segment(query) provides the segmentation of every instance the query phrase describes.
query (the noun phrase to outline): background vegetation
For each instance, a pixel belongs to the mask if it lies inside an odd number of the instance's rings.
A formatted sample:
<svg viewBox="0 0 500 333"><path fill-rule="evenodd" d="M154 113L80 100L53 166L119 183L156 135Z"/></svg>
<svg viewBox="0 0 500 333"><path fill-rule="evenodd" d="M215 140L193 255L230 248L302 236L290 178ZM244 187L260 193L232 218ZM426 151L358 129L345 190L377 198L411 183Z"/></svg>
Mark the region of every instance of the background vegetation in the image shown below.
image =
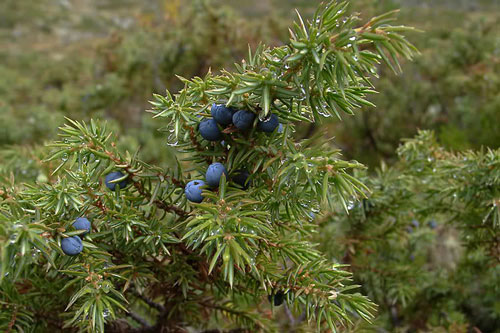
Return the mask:
<svg viewBox="0 0 500 333"><path fill-rule="evenodd" d="M498 332L500 325L498 230L486 239L489 245L477 248L478 239L463 238L469 229L459 229L457 225L473 227L485 218L498 219L498 207L493 205L493 213L488 213L492 200L498 200L498 175L486 171L499 169L497 156L485 148L496 149L500 146L500 6L497 1L461 1L361 0L353 2L352 9L367 18L388 10L402 8L399 22L424 30L408 37L422 53L414 62L403 63L403 74L398 76L383 68L375 84L380 93L369 98L377 107L366 107L356 115L297 130L296 137L309 137L322 132L316 139L332 136L347 158L357 160L369 166L364 180L373 191L370 200L350 205L351 214L326 212L316 217L323 231L318 238L321 248L335 261L350 264L366 295L379 304L379 317L373 326L357 323L354 329L401 331L466 331L475 328L484 332ZM316 8L317 1L283 0L236 1L166 0L135 1L121 0L27 1L5 0L0 3L0 184L41 181L49 181L51 166L40 162L45 152L44 143L53 139L65 116L80 120L105 119L120 139L119 147L133 152L140 146L143 160L165 166L172 162L172 152L158 126L145 111L153 94L181 88L182 84L175 75L190 77L230 66L245 57L248 43L254 48L260 40L269 45L280 45L296 7L306 16ZM302 328L301 322L283 315L284 327ZM400 147L401 139L415 137ZM467 193L462 184L468 184L473 190ZM475 212L465 208L472 205L479 208ZM435 131L417 134L419 129ZM472 173L481 177L467 178ZM439 192L443 187L452 192ZM379 243L377 238L390 239Z"/></svg>

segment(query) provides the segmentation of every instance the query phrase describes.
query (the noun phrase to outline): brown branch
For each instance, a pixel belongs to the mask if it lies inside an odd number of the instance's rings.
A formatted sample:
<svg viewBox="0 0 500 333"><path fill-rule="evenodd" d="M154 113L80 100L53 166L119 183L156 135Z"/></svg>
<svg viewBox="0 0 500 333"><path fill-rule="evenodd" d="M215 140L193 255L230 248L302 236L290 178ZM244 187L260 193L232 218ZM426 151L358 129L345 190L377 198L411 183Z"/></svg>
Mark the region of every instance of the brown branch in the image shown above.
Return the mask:
<svg viewBox="0 0 500 333"><path fill-rule="evenodd" d="M198 152L205 152L205 150L201 144L199 142L196 137L196 135L192 126L189 126L185 124L184 126L183 124L184 129L188 130L190 139L193 145ZM204 158L207 163L212 163L212 161L210 157L209 156L205 156Z"/></svg>
<svg viewBox="0 0 500 333"><path fill-rule="evenodd" d="M296 320L289 308L287 304L285 302L284 306L284 309L290 323L290 326L295 326Z"/></svg>
<svg viewBox="0 0 500 333"><path fill-rule="evenodd" d="M161 174L162 177L170 179L171 182L176 186L180 188L184 188L185 186L185 184L181 181L172 176L165 174Z"/></svg>
<svg viewBox="0 0 500 333"><path fill-rule="evenodd" d="M138 290L133 289L132 293L137 297L144 301L146 304L155 309L161 312L163 312L165 311L165 307L162 305L155 302L143 295L138 292L136 291Z"/></svg>
<svg viewBox="0 0 500 333"><path fill-rule="evenodd" d="M93 200L92 206L93 205L101 210L103 214L107 214L108 210L108 209L104 204L99 196L96 195L92 192L90 187L87 187L87 193Z"/></svg>
<svg viewBox="0 0 500 333"><path fill-rule="evenodd" d="M189 213L178 207L174 205L170 205L156 198L153 202L157 207L168 212L173 212L182 217L186 217ZM151 199L151 194L145 191L142 185L139 181L134 181L133 178L136 174L129 169L132 167L128 162L127 165L122 169L129 175L127 176L131 179L134 186L142 196ZM124 163L120 158L116 156L110 151L105 151L105 153L115 164L120 165ZM177 179L176 182L180 183Z"/></svg>
<svg viewBox="0 0 500 333"><path fill-rule="evenodd" d="M174 205L170 205L156 198L153 202L157 207L168 212L173 212L180 216L184 218L188 216L190 214L189 213L178 207ZM145 191L141 183L137 181L133 181L134 186L142 196L143 196L150 199L151 198L151 194ZM132 176L133 172L128 174Z"/></svg>
<svg viewBox="0 0 500 333"><path fill-rule="evenodd" d="M130 311L126 313L126 314L139 324L146 329L151 329L152 327L147 321L135 313L131 311Z"/></svg>
<svg viewBox="0 0 500 333"><path fill-rule="evenodd" d="M243 316L244 318L245 314L243 311L240 311L230 308L211 303L210 302L200 301L199 304L203 306L211 308L217 310L233 314L234 315ZM262 329L263 327L261 326L262 324L256 321L255 320L255 325ZM236 332L250 332L252 331L246 330L242 330L238 329L241 330Z"/></svg>
<svg viewBox="0 0 500 333"><path fill-rule="evenodd" d="M12 316L7 328L6 333L12 332L11 331L14 326L17 319L18 310L17 306L15 306L13 311Z"/></svg>

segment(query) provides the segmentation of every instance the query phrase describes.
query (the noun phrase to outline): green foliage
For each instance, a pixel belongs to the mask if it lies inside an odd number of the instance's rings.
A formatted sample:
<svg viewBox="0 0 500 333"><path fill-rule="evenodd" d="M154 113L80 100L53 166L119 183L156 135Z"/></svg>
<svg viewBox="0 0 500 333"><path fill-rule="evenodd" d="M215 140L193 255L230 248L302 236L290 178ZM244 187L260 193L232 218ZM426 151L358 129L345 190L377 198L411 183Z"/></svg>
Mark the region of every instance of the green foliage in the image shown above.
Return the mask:
<svg viewBox="0 0 500 333"><path fill-rule="evenodd" d="M360 178L373 190L370 198L351 205L349 213L323 216L321 239L323 250L338 261L350 264L357 282L363 285L363 289L381 308L380 326L391 329L401 326L404 330L438 327L448 328L454 324L467 324L479 327L481 331L493 331L500 321L498 309L498 278L500 255L498 246L499 236L499 178L500 151L490 149L478 152L451 153L438 145L432 132L423 131L415 138L407 141L398 149L399 161L391 168L382 165L375 177ZM437 224L437 228L432 227L431 221Z"/></svg>
<svg viewBox="0 0 500 333"><path fill-rule="evenodd" d="M178 148L183 159L167 170L141 161L137 154L122 153L106 126L94 121L87 123L68 120L69 124L60 127L60 140L50 145L52 152L45 160L55 165L48 182L28 185L20 189L5 186L2 191L1 299L10 310L2 325L11 329L16 322L16 310L23 309L32 320L40 315L34 302L41 292L34 284L22 293L11 285L43 275L59 281L60 292L71 297L49 297L47 308L62 316L39 323L47 329L52 326L77 327L81 330L102 331L127 314L146 329L160 330L178 327L206 328L206 319L224 315L231 326L252 330L273 331L277 328L257 306L267 295L283 291L288 308L295 313L303 313L313 329L335 331L351 323L354 317L371 321L376 306L364 296L354 291L358 286L351 284L351 277L342 264L334 264L317 251L310 238L317 228L310 220L310 212L332 208L339 202L348 210L348 200L365 195L366 187L352 175L352 170L364 168L358 163L341 160L338 151L310 140L295 141L291 136L296 122L315 121L344 112L349 113L367 102L364 95L373 91L368 74L374 74L377 63L384 62L395 71L399 68L398 55L411 58L415 48L400 34L411 28L391 26L395 11L376 17L359 27L357 15L347 15L347 3L332 3L321 6L309 22L299 17L292 30L290 42L282 47L268 48L261 45L236 67L236 73L224 71L217 75L209 73L203 78L183 79L185 86L178 94L155 95L152 112L157 119L167 118L170 143ZM196 131L196 125L215 101L257 112L262 119L273 111L286 123L284 132L269 135L252 130L246 134L228 128L226 147L201 140ZM193 175L202 174L211 161L222 161L230 176L243 167L251 172L252 187L244 191L224 179L217 191L204 190L205 201L200 204L187 203L182 187ZM84 251L77 257L63 256L59 246L61 238L83 234L83 230L73 230L71 222L82 214L92 221L92 232L83 239ZM136 315L132 303L144 298L160 313L151 326ZM113 192L102 185L103 176L120 169L131 185ZM119 81L110 80L109 88L120 87Z"/></svg>

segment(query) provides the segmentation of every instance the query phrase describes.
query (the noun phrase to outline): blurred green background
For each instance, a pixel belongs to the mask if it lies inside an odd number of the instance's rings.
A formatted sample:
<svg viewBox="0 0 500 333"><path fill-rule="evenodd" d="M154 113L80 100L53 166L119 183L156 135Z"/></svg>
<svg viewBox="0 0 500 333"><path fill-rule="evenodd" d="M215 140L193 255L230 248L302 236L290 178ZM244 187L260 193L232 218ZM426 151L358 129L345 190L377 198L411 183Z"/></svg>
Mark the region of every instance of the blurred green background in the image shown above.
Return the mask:
<svg viewBox="0 0 500 333"><path fill-rule="evenodd" d="M12 153L12 145L39 145L53 138L65 116L85 120L91 117L108 120L120 135L121 145L132 150L141 145L143 158L149 161L168 161L169 150L155 123L145 111L152 94L180 88L180 82L174 74L189 77L203 74L210 68L215 71L245 57L248 43L253 47L261 40L270 45L280 44L287 36L287 27L295 16L294 8L298 8L307 18L320 1L290 0L257 0L253 1L151 0L143 1L121 0L2 0L0 5L0 146L4 157ZM333 119L323 124L348 158L356 159L371 166L378 165L381 159L391 162L401 138L413 136L419 128L436 130L440 143L453 149L476 148L483 146L498 147L500 142L500 3L494 0L473 1L359 0L352 2L351 10L359 12L362 20L391 9L401 8L400 23L424 30L409 37L423 53L414 63L403 63L404 73L398 77L385 68L380 69L381 79L374 81L380 94L370 97L378 108L367 108L341 122Z"/></svg>

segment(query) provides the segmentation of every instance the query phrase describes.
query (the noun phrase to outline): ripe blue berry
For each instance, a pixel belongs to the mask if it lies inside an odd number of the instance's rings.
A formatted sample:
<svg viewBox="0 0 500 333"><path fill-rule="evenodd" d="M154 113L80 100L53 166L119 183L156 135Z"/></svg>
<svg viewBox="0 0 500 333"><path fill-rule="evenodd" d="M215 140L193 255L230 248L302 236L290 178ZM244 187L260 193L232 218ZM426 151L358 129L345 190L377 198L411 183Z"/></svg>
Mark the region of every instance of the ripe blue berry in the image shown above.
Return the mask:
<svg viewBox="0 0 500 333"><path fill-rule="evenodd" d="M211 108L211 114L213 118L218 123L225 126L231 124L232 122L233 113L234 113L232 109L227 107L224 105L217 105L214 103Z"/></svg>
<svg viewBox="0 0 500 333"><path fill-rule="evenodd" d="M82 252L83 248L82 240L77 236L72 236L74 237L63 238L61 241L61 248L63 252L67 255L71 256L75 256Z"/></svg>
<svg viewBox="0 0 500 333"><path fill-rule="evenodd" d="M428 226L432 229L438 228L437 227L437 222L434 220L432 220L428 222Z"/></svg>
<svg viewBox="0 0 500 333"><path fill-rule="evenodd" d="M255 114L249 111L245 110L241 110L234 113L232 120L234 125L241 130L245 130L250 128L252 127L255 116Z"/></svg>
<svg viewBox="0 0 500 333"><path fill-rule="evenodd" d="M201 203L203 199L201 187L205 185L205 182L201 180L192 180L186 185L185 189L185 193L186 197L189 201L197 203Z"/></svg>
<svg viewBox="0 0 500 333"><path fill-rule="evenodd" d="M274 114L271 114L269 118L263 121L259 120L257 125L257 129L260 131L266 132L267 133L271 133L280 125L278 117Z"/></svg>
<svg viewBox="0 0 500 333"><path fill-rule="evenodd" d="M226 169L223 164L216 162L218 163L212 163L208 168L206 172L206 181L209 186L214 187L218 187L222 174L225 174L227 177L227 173Z"/></svg>
<svg viewBox="0 0 500 333"><path fill-rule="evenodd" d="M418 228L419 226L419 224L418 220L415 219L411 221L411 223L414 228Z"/></svg>
<svg viewBox="0 0 500 333"><path fill-rule="evenodd" d="M121 178L125 176L119 171L115 171L108 174L105 178L105 184L107 188L113 191L115 190L117 185L122 189L126 187L128 183L128 179L123 179L123 180L117 183L113 181Z"/></svg>
<svg viewBox="0 0 500 333"><path fill-rule="evenodd" d="M81 235L83 236L90 232L91 230L91 224L89 220L87 218L83 217L79 217L72 224L75 229L80 230L86 230L86 232Z"/></svg>
<svg viewBox="0 0 500 333"><path fill-rule="evenodd" d="M204 119L199 125L199 131L202 137L207 140L210 141L218 141L222 139L222 134L220 130L217 125L217 122L213 119Z"/></svg>
<svg viewBox="0 0 500 333"><path fill-rule="evenodd" d="M279 290L275 295L271 294L272 295L268 295L268 298L269 302L274 303L274 307L275 306L279 306L282 305L285 299L285 293L281 290ZM274 299L274 302L273 301Z"/></svg>
<svg viewBox="0 0 500 333"><path fill-rule="evenodd" d="M235 173L232 177L232 181L241 186L246 190L251 185L251 181L247 181L249 174L247 170L243 170L243 169L235 172Z"/></svg>

